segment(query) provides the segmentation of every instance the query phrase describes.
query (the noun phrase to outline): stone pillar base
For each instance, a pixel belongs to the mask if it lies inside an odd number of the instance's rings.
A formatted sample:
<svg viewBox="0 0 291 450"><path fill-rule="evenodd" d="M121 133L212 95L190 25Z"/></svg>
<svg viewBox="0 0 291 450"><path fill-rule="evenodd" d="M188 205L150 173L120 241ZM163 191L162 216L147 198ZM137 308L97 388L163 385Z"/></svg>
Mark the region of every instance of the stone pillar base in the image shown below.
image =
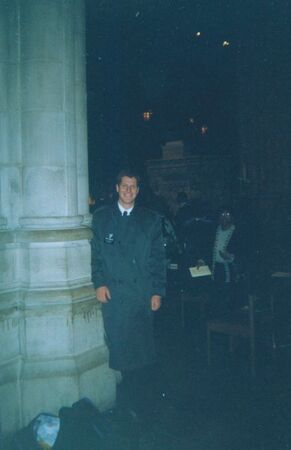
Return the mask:
<svg viewBox="0 0 291 450"><path fill-rule="evenodd" d="M0 231L0 244L5 242L3 254L8 265L12 267L23 261L23 272L18 287L13 282L8 290L0 292L0 422L4 434L13 432L28 424L40 412L50 412L56 414L62 406L70 406L80 398L87 397L101 410L113 407L115 400L116 374L108 366L108 352L104 342L103 322L100 307L95 298L95 293L87 274L90 273L90 254L89 243L90 231L86 228L60 230L20 230L16 232Z"/></svg>

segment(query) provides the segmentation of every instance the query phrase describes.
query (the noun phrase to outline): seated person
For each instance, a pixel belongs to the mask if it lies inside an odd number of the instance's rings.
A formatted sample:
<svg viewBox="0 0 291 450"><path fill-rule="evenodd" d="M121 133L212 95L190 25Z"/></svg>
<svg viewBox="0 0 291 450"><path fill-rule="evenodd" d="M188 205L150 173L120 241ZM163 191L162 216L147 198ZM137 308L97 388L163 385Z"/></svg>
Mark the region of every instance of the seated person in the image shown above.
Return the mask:
<svg viewBox="0 0 291 450"><path fill-rule="evenodd" d="M179 257L179 277L181 289L186 290L198 291L201 293L208 293L211 282L210 277L204 277L192 278L190 273L189 268L195 266L199 257L211 254L211 250L213 242L213 236L215 233L216 225L210 213L208 205L205 204L200 207L192 217L188 220L183 229L183 232L180 238L180 245L181 251Z"/></svg>
<svg viewBox="0 0 291 450"><path fill-rule="evenodd" d="M222 208L218 217L218 223L212 240L212 244L208 250L208 254L199 257L197 263L197 267L206 264L208 265L212 273L211 277L213 282L212 287L212 292L210 310L210 315L215 316L220 315L232 311L240 306L240 300L238 296L238 292L236 285L242 272L241 266L244 243L242 237L239 236L234 220L232 212L229 208Z"/></svg>

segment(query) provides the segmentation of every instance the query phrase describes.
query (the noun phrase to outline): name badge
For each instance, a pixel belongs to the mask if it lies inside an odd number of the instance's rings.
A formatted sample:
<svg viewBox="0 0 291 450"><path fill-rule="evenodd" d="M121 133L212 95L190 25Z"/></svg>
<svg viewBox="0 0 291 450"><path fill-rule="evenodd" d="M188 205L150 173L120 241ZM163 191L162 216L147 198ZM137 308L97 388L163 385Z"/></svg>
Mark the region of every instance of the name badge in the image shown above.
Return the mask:
<svg viewBox="0 0 291 450"><path fill-rule="evenodd" d="M114 242L114 234L112 233L110 233L104 237L104 242L107 244L113 244Z"/></svg>

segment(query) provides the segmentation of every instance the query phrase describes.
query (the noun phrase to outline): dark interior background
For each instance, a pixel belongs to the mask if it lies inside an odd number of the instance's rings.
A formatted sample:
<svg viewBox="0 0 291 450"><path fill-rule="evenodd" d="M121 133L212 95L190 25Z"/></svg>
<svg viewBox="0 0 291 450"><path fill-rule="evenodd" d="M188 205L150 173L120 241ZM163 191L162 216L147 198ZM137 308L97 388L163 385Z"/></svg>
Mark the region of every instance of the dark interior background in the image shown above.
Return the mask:
<svg viewBox="0 0 291 450"><path fill-rule="evenodd" d="M182 139L190 155L208 154L231 155L238 168L243 160L248 165L248 178L241 194L251 200L255 207L278 215L278 205L287 212L290 197L291 93L291 60L290 55L291 27L290 0L284 0L214 0L139 0L101 1L87 0L87 77L88 99L88 133L90 188L97 195L111 186L118 169L129 162L133 163L143 172L147 159L161 158L161 144L169 140ZM152 111L151 121L143 120L143 111ZM201 125L209 127L206 136L201 135Z"/></svg>

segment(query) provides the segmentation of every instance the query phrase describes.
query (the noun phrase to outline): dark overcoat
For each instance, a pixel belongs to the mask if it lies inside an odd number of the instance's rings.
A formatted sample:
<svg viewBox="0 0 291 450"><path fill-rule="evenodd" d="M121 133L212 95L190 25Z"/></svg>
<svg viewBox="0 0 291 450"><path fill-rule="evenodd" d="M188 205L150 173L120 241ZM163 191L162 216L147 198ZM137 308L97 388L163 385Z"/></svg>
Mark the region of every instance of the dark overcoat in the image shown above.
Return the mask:
<svg viewBox="0 0 291 450"><path fill-rule="evenodd" d="M150 300L153 294L164 296L166 279L166 263L160 215L150 210L140 207L134 207L129 217L122 217L117 204L112 206L106 206L95 211L93 218L93 237L91 242L92 268L92 279L95 289L101 286L108 286L112 298L106 304L102 304L102 311L107 344L109 349L109 364L111 368L118 370L130 370L141 367L154 362L155 356L153 329L153 316Z"/></svg>

